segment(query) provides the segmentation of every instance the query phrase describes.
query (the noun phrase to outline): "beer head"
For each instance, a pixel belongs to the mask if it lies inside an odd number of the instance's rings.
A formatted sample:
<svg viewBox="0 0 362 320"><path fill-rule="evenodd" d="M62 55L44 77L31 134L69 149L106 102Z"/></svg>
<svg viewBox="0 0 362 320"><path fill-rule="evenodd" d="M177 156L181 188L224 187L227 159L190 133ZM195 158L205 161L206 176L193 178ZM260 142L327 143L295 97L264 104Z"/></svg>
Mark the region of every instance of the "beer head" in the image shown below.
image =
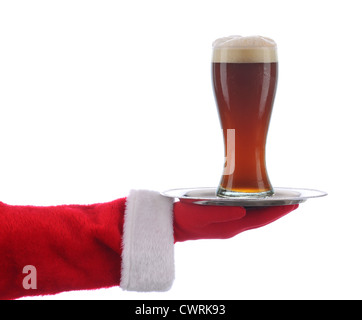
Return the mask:
<svg viewBox="0 0 362 320"><path fill-rule="evenodd" d="M240 36L230 36L228 37L220 38L214 41L213 46L213 63L268 63L277 62L277 45L272 39L259 36L250 36L246 37Z"/></svg>

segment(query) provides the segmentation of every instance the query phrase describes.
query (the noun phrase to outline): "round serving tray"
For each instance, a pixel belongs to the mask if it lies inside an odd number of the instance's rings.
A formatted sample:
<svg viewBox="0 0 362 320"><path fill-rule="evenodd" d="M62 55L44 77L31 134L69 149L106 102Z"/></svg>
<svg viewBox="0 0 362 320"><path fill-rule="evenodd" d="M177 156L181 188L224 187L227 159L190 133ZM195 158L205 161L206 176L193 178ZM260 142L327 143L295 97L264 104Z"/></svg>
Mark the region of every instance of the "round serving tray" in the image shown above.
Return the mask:
<svg viewBox="0 0 362 320"><path fill-rule="evenodd" d="M161 192L162 196L178 199L181 201L191 202L195 204L204 205L236 206L251 207L286 205L297 204L305 202L307 199L320 197L328 195L327 193L319 190L298 188L276 187L274 189L274 194L270 196L256 197L230 198L218 197L216 194L216 188L208 187L202 187L200 188L188 188L172 189Z"/></svg>

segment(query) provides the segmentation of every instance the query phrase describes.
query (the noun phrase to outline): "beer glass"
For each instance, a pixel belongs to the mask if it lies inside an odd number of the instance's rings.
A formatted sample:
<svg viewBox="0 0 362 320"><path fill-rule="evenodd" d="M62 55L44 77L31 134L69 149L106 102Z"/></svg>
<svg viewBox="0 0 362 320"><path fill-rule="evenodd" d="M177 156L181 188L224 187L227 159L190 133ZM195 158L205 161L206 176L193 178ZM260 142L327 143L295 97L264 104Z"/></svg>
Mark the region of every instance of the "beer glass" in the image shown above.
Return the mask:
<svg viewBox="0 0 362 320"><path fill-rule="evenodd" d="M275 42L271 39L258 36L249 37L233 36L216 40L213 44L212 71L213 88L224 139L225 159L225 164L222 177L216 194L221 197L262 197L272 195L273 189L267 173L265 157L265 147L277 83L278 66L277 59L277 48Z"/></svg>

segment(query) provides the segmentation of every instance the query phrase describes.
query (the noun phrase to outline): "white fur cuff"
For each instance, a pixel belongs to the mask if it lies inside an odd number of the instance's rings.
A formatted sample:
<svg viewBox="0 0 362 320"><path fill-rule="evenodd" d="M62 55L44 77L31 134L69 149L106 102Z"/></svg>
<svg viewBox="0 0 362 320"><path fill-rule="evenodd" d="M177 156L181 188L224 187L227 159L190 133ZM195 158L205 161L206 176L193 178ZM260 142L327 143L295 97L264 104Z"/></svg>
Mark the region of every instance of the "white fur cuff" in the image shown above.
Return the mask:
<svg viewBox="0 0 362 320"><path fill-rule="evenodd" d="M122 261L121 288L132 291L167 291L172 285L175 273L174 266L174 248L173 225L173 200L162 196L157 192L145 190L132 190L127 198L124 226L123 239Z"/></svg>

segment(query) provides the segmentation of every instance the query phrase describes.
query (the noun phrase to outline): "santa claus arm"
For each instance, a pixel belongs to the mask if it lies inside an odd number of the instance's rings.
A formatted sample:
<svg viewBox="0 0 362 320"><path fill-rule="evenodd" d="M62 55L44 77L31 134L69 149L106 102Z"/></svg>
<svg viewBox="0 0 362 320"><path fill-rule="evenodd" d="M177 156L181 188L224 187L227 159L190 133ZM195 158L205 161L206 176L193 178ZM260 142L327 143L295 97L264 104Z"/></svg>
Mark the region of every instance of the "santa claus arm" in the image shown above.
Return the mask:
<svg viewBox="0 0 362 320"><path fill-rule="evenodd" d="M263 208L247 210L241 207L233 207L203 206L180 202L174 203L172 199L163 197L157 192L145 190L132 190L128 197L105 203L89 205L67 205L47 207L23 206L11 206L0 202L0 299L13 299L25 296L51 294L72 290L91 289L120 285L124 290L145 291L164 291L170 288L174 279L174 242L201 239L226 239L246 230L263 226L294 210L298 206L287 206Z"/></svg>
<svg viewBox="0 0 362 320"><path fill-rule="evenodd" d="M169 290L174 278L172 209L173 201L162 197L156 192L144 190L132 191L128 197L105 203L89 205L66 205L45 207L33 206L12 206L0 202L0 299L13 299L26 296L52 294L72 290L103 288L121 284L122 288L129 290L148 291Z"/></svg>

